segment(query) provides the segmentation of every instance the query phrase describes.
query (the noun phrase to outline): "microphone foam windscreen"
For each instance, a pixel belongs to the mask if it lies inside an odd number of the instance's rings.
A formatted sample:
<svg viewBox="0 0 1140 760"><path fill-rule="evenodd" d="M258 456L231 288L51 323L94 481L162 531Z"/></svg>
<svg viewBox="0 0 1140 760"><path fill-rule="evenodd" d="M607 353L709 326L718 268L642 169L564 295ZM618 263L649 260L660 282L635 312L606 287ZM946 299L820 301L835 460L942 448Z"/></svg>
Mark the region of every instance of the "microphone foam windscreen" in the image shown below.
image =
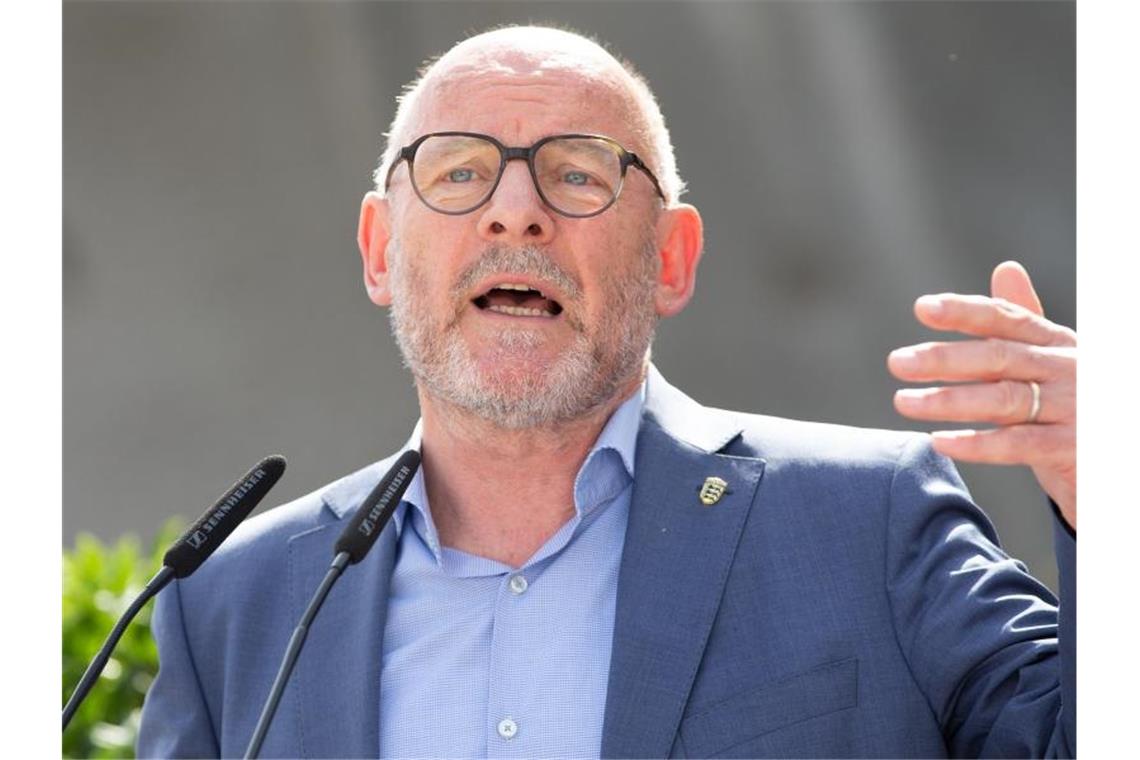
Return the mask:
<svg viewBox="0 0 1140 760"><path fill-rule="evenodd" d="M348 552L350 565L359 562L373 545L394 512L420 464L420 455L418 451L411 449L402 454L360 506L338 539L333 555Z"/></svg>
<svg viewBox="0 0 1140 760"><path fill-rule="evenodd" d="M275 455L264 459L242 477L208 510L186 531L164 555L163 564L171 568L176 578L185 578L194 572L250 513L282 476L287 463L283 457Z"/></svg>

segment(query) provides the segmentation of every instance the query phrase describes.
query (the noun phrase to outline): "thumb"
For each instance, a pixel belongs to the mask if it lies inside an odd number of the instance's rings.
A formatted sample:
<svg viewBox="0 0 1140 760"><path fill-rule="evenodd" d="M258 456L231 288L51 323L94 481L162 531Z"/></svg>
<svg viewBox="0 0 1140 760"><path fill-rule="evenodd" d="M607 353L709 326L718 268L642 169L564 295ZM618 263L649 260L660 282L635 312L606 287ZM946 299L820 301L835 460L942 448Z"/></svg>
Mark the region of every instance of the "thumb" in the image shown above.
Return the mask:
<svg viewBox="0 0 1140 760"><path fill-rule="evenodd" d="M991 279L991 295L995 298L1001 298L1021 306L1038 315L1043 315L1043 308L1027 272L1020 263L1013 261L1006 261L995 267Z"/></svg>

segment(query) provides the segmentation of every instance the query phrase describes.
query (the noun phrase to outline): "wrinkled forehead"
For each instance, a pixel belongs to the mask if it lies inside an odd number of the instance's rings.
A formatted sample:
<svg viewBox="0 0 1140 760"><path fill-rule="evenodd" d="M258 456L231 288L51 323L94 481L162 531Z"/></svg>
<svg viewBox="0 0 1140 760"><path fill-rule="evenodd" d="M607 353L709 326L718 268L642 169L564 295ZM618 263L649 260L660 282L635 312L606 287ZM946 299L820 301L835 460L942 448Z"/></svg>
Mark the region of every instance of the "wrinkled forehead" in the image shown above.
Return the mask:
<svg viewBox="0 0 1140 760"><path fill-rule="evenodd" d="M522 122L529 116L548 131L613 133L616 125L625 125L624 135L610 134L616 138L636 139L645 133L644 122L627 71L605 51L584 40L581 46L547 47L504 45L456 47L441 59L426 74L415 107L411 128L417 132L459 128L459 121L465 130L498 132L501 139L516 139L512 132L527 132Z"/></svg>

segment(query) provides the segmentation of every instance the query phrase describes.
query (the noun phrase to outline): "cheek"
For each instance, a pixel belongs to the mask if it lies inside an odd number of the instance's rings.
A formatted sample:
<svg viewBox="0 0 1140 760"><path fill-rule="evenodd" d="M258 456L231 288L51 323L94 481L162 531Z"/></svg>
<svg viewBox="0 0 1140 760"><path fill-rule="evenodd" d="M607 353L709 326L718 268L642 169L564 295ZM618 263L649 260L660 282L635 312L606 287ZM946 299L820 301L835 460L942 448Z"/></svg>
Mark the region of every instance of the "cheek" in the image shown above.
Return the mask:
<svg viewBox="0 0 1140 760"><path fill-rule="evenodd" d="M409 281L414 283L419 289L417 294L422 297L437 293L447 294L451 284L455 282L465 246L463 233L454 225L441 222L442 216L434 213L432 218L424 220L414 219L400 226L401 256L408 259L406 269Z"/></svg>
<svg viewBox="0 0 1140 760"><path fill-rule="evenodd" d="M634 312L653 308L654 285L651 263L636 257L644 254L640 251L627 251L622 254L628 257L622 266L604 266L598 269L586 287L590 295L585 306L589 321L597 325L611 324L616 320L637 319L640 315Z"/></svg>
<svg viewBox="0 0 1140 760"><path fill-rule="evenodd" d="M452 216L438 213L425 206L410 190L398 199L393 199L391 216L394 235L399 235L411 245L416 245L418 250L430 250L463 240L468 234L474 234L474 215Z"/></svg>

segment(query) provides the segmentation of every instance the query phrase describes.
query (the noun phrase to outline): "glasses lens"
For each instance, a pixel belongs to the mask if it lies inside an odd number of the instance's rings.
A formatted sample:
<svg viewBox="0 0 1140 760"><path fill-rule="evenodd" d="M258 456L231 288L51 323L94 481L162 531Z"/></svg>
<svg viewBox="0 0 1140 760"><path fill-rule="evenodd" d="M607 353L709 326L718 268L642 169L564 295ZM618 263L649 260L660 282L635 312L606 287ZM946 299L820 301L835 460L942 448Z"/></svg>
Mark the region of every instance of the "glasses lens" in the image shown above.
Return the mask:
<svg viewBox="0 0 1140 760"><path fill-rule="evenodd" d="M613 201L619 191L622 177L619 148L605 140L593 138L559 138L542 144L535 156L535 171L540 189L549 203L559 211L571 215L588 215L603 209Z"/></svg>
<svg viewBox="0 0 1140 760"><path fill-rule="evenodd" d="M501 157L498 148L492 143L482 138L467 136L436 136L425 139L417 149L413 161L412 179L418 192L427 204L437 210L450 213L467 211L481 204L491 192L497 179Z"/></svg>

